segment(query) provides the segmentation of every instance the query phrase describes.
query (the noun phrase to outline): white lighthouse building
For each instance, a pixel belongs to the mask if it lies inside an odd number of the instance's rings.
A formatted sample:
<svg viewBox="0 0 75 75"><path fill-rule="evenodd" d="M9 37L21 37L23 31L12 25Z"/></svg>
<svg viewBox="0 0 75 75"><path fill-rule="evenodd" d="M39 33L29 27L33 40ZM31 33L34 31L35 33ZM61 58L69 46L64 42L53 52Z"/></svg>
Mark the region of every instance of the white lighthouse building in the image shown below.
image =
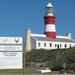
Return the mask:
<svg viewBox="0 0 75 75"><path fill-rule="evenodd" d="M31 29L26 29L26 48L25 46L26 50L26 51L30 51L32 49L44 49L48 50L55 49L60 49L74 47L75 45L75 39L74 41L71 37L71 33L70 32L66 33L66 36L57 36L56 33L56 29L55 20L56 16L54 15L53 6L50 2L49 2L46 7L46 12L44 17L45 29L44 27L45 31L44 29L44 34L33 34L31 33Z"/></svg>

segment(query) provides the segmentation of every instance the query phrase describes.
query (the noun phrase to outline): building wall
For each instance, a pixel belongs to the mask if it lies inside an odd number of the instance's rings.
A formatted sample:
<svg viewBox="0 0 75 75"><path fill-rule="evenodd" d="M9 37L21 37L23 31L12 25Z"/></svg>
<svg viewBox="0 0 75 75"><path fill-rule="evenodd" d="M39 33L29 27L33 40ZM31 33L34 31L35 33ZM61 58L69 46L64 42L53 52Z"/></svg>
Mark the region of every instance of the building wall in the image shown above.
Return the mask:
<svg viewBox="0 0 75 75"><path fill-rule="evenodd" d="M46 49L56 49L60 48L60 49L73 47L75 46L75 43L71 43L61 42L54 42L42 41L37 41L36 46L37 44L36 49L41 49L39 48ZM56 48L55 46L56 43ZM51 43L51 47L50 45ZM66 47L65 45L66 43ZM40 43L40 44L39 45L39 43ZM58 47L58 45L59 45L59 46Z"/></svg>
<svg viewBox="0 0 75 75"><path fill-rule="evenodd" d="M36 39L32 37L31 38L31 49L36 49Z"/></svg>

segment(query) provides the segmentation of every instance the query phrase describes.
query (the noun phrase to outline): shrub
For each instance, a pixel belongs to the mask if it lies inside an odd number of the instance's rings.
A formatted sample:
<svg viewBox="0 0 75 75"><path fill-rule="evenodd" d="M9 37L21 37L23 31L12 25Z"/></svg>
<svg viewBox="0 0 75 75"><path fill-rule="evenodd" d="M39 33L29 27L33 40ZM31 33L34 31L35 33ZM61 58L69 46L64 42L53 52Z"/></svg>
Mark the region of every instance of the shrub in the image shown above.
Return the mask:
<svg viewBox="0 0 75 75"><path fill-rule="evenodd" d="M74 73L75 71L75 66L73 69Z"/></svg>
<svg viewBox="0 0 75 75"><path fill-rule="evenodd" d="M42 65L41 63L40 67L44 67L43 63Z"/></svg>
<svg viewBox="0 0 75 75"><path fill-rule="evenodd" d="M35 66L35 64L36 63L32 62L31 61L30 66Z"/></svg>
<svg viewBox="0 0 75 75"><path fill-rule="evenodd" d="M67 73L71 74L75 74L73 70L68 70Z"/></svg>
<svg viewBox="0 0 75 75"><path fill-rule="evenodd" d="M59 71L61 72L59 73L65 73L65 70L63 69Z"/></svg>

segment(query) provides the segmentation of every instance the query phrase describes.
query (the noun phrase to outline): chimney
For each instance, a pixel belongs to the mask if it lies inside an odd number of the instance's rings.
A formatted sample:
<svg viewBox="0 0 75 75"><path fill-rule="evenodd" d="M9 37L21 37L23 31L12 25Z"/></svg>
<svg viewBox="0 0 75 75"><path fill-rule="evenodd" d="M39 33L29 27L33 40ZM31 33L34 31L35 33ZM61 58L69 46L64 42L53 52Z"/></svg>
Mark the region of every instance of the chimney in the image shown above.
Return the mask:
<svg viewBox="0 0 75 75"><path fill-rule="evenodd" d="M71 33L69 31L67 34L66 32L66 36L71 39Z"/></svg>
<svg viewBox="0 0 75 75"><path fill-rule="evenodd" d="M31 33L31 29L27 28L29 29L26 29L26 35L25 44L25 48L26 52L30 51L31 49L31 41L30 37Z"/></svg>

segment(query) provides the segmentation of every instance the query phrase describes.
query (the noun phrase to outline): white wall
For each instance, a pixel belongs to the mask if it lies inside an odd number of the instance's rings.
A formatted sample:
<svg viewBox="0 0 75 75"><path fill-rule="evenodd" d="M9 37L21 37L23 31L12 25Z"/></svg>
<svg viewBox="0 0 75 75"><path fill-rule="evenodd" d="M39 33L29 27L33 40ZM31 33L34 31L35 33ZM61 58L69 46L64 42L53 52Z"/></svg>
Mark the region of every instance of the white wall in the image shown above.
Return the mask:
<svg viewBox="0 0 75 75"><path fill-rule="evenodd" d="M31 38L31 49L36 49L36 39L32 37Z"/></svg>
<svg viewBox="0 0 75 75"><path fill-rule="evenodd" d="M55 43L57 46L58 44L60 49L65 48L65 43L67 46L66 48L70 48L70 44L72 48L73 47L75 46L75 43L71 43L61 42L51 42L45 41L37 41L36 46L37 44L36 49L41 49L39 48L45 49L57 49L59 47L55 47ZM52 47L49 46L49 43L52 43ZM46 43L46 47L44 47L44 43ZM38 45L39 42L40 42L40 48ZM60 48L60 43L62 46Z"/></svg>

